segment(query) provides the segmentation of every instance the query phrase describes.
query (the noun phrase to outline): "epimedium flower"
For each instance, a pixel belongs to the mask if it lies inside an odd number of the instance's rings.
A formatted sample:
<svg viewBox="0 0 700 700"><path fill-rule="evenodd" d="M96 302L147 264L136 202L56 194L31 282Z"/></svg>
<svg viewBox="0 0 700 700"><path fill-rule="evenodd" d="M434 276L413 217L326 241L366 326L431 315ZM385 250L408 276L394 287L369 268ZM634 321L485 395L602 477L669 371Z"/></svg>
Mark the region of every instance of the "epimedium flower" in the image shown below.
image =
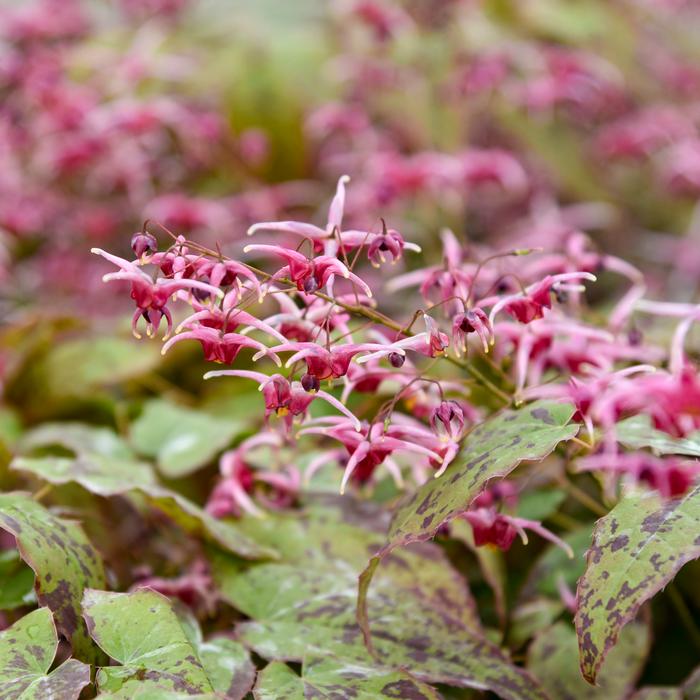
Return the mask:
<svg viewBox="0 0 700 700"><path fill-rule="evenodd" d="M190 330L178 333L169 339L163 346L161 351L163 355L174 345L184 340L196 340L200 342L206 360L226 364L233 364L242 349L247 348L255 350L257 359L263 356L270 358L277 366L281 366L281 362L275 353L259 342L247 336L233 332L228 332L205 326L199 326Z"/></svg>
<svg viewBox="0 0 700 700"><path fill-rule="evenodd" d="M221 376L230 376L250 379L259 383L258 390L263 394L265 405L265 420L273 413L285 419L288 429L291 425L291 421L296 417L306 417L309 405L316 399L320 399L326 402L344 415L353 422L355 429L359 431L361 426L359 419L342 403L332 395L320 389L310 392L303 389L300 383L290 381L280 374L267 375L257 372L245 370L222 370L208 372L203 379L208 379Z"/></svg>
<svg viewBox="0 0 700 700"><path fill-rule="evenodd" d="M527 528L558 546L566 552L569 558L573 558L573 551L569 545L543 526L540 522L512 516L498 512L492 507L486 508L482 507L464 512L459 516L471 525L476 546L492 545L504 551L509 550L516 536L520 536L523 544L528 545Z"/></svg>
<svg viewBox="0 0 700 700"><path fill-rule="evenodd" d="M274 254L286 260L288 264L276 272L271 278L271 282L283 279L290 279L297 287L300 292L311 294L328 286L332 281L335 275L339 275L358 286L368 297L372 297L372 291L366 282L352 272L338 259L329 255L323 255L310 259L301 253L281 246L257 244L244 247L245 254L252 251Z"/></svg>
<svg viewBox="0 0 700 700"><path fill-rule="evenodd" d="M457 355L466 354L467 350L467 339L470 333L475 333L481 341L484 352L488 353L490 346L495 340L493 329L485 312L479 308L473 308L458 314L453 317L452 326L452 338L453 346Z"/></svg>
<svg viewBox="0 0 700 700"><path fill-rule="evenodd" d="M581 291L581 285L568 285L568 281L583 280L596 281L596 276L588 272L571 272L554 275L548 275L543 279L536 283L527 287L523 293L502 298L494 304L489 316L489 321L492 326L497 313L502 310L521 323L526 324L543 317L545 309L552 309L552 291L566 291L570 290Z"/></svg>
<svg viewBox="0 0 700 700"><path fill-rule="evenodd" d="M285 366L289 368L302 359L307 365L307 374L320 381L325 379L342 377L347 373L350 363L355 356L363 352L372 352L380 348L384 351L385 347L375 343L348 343L327 348L312 342L287 342L287 343L269 348L272 353L290 352L294 353L287 361ZM259 353L252 359L256 360L263 353Z"/></svg>
<svg viewBox="0 0 700 700"><path fill-rule="evenodd" d="M439 463L443 460L439 453L407 437L404 428L390 425L387 429L382 423L363 424L360 431L355 430L355 426L346 419L326 419L316 421L324 424L305 428L299 432L300 436L313 434L325 436L337 440L343 444L349 457L345 466L339 493L344 494L348 482L352 478L359 483L364 483L370 479L376 468L397 452L405 452L427 457ZM439 440L426 429L424 439L433 443L436 447L440 446Z"/></svg>
<svg viewBox="0 0 700 700"><path fill-rule="evenodd" d="M161 278L153 279L134 263L106 252L98 248L92 248L91 252L101 256L119 267L121 272L112 273L102 276L105 282L116 280L131 282L131 297L137 305L137 309L132 318L132 330L136 338L141 337L137 329L137 322L142 317L147 321L147 334L150 338L157 332L162 318L166 317L167 325L166 338L170 336L173 324L172 316L166 305L169 299L178 292L182 290L192 291L197 289L205 291L214 296L223 297L223 293L220 289L202 281L190 279L171 279Z"/></svg>

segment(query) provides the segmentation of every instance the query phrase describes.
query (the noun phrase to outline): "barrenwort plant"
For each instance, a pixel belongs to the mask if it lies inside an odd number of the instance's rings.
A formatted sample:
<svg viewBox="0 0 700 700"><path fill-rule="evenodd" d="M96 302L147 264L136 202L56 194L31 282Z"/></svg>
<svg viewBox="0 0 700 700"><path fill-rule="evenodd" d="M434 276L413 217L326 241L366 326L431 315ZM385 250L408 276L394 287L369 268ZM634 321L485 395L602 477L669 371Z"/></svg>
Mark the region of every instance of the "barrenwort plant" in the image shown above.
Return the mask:
<svg viewBox="0 0 700 700"><path fill-rule="evenodd" d="M0 10L0 265L4 322L0 336L0 699L422 699L589 700L700 699L700 369L694 333L699 307L700 71L692 28L700 28L696 3L664 0L473 2L469 0L308 2L274 22L264 9L199 8L185 0L122 0L98 11L77 0L43 0ZM232 50L230 38L247 32L215 26L229 13L262 22L265 38ZM240 64L236 81L218 76Z"/></svg>

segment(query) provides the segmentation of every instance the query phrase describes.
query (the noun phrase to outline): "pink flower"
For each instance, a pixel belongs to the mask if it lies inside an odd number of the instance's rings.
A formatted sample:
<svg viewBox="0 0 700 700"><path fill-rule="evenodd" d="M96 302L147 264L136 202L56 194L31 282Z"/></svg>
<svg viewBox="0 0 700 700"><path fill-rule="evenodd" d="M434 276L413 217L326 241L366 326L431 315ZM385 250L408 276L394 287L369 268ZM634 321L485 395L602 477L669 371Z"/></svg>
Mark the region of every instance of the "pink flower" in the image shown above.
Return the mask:
<svg viewBox="0 0 700 700"><path fill-rule="evenodd" d="M384 425L377 423L370 425L364 424L360 432L356 431L353 426L349 425L347 419L337 419L327 426L304 428L299 435L318 434L340 441L348 452L349 458L346 464L341 484L340 493L344 493L347 484L351 477L359 483L363 483L370 479L376 468L387 460L391 463L390 456L397 451L407 452L429 457L439 463L442 459L441 455L413 440L405 438L405 430L399 426L390 426L385 430ZM424 441L428 440L438 447L440 442L430 433L425 431Z"/></svg>
<svg viewBox="0 0 700 700"><path fill-rule="evenodd" d="M216 329L204 326L200 326L191 330L179 333L174 336L164 344L161 353L165 354L173 345L184 340L196 340L200 342L206 360L226 364L233 364L238 355L243 348L251 348L257 352L256 357L268 356L279 367L281 363L277 355L261 343L243 335L234 332L226 333Z"/></svg>
<svg viewBox="0 0 700 700"><path fill-rule="evenodd" d="M477 508L463 513L460 517L468 521L472 527L475 546L494 545L500 549L506 551L510 548L516 536L520 536L523 544L528 544L528 538L525 530L529 529L560 547L573 559L573 552L571 547L558 537L542 526L539 522L511 516L499 513L493 508Z"/></svg>
<svg viewBox="0 0 700 700"><path fill-rule="evenodd" d="M287 427L290 427L292 419L298 416L305 417L309 406L315 399L322 399L342 413L353 422L356 430L360 431L360 422L349 409L329 393L318 389L312 393L303 390L299 383L291 383L281 375L277 374L269 376L258 372L243 370L223 370L209 372L204 375L204 379L222 376L231 376L251 379L259 383L258 390L262 392L265 403L265 420L273 413L288 420Z"/></svg>
<svg viewBox="0 0 700 700"><path fill-rule="evenodd" d="M166 339L172 332L172 317L166 305L171 296L182 290L202 290L216 296L223 297L223 291L211 285L197 280L183 279L171 280L163 278L153 279L142 270L134 263L110 254L98 248L93 248L90 252L100 255L120 268L120 272L107 274L103 277L103 281L122 280L131 282L131 296L137 305L137 309L132 319L132 330L136 338L141 337L137 330L137 322L142 317L147 321L147 337L152 337L158 330L162 317L166 317L167 325Z"/></svg>
<svg viewBox="0 0 700 700"><path fill-rule="evenodd" d="M454 316L452 324L452 339L454 348L457 355L466 354L467 350L467 338L469 334L474 333L478 336L482 343L483 349L486 354L489 350L490 344L494 342L494 334L488 318L483 310L479 308L473 308Z"/></svg>
<svg viewBox="0 0 700 700"><path fill-rule="evenodd" d="M362 352L370 352L384 347L380 345L368 343L362 344L351 343L333 346L328 349L314 343L306 342L288 342L274 347L269 350L274 353L290 351L294 353L287 361L285 366L290 367L298 361L304 360L307 366L307 373L320 381L325 379L342 377L347 373L349 365L353 357Z"/></svg>
<svg viewBox="0 0 700 700"><path fill-rule="evenodd" d="M438 407L433 410L430 417L430 424L433 431L442 441L456 441L460 440L463 434L465 422L464 412L459 403L453 400L447 400L440 403Z"/></svg>
<svg viewBox="0 0 700 700"><path fill-rule="evenodd" d="M335 275L339 275L361 288L368 297L372 296L371 289L363 280L353 273L337 258L327 255L323 255L310 259L297 251L274 245L249 245L244 248L244 252L255 251L274 254L286 260L288 264L273 275L272 281L289 278L296 285L298 290L310 294L327 286L332 280Z"/></svg>

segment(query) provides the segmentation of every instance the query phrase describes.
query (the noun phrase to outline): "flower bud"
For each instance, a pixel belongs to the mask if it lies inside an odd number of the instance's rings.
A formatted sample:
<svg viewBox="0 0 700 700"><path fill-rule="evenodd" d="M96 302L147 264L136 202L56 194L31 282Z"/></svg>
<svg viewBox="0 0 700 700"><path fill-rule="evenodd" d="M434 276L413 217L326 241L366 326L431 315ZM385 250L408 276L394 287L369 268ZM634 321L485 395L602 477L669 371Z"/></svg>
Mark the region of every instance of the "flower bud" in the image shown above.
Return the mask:
<svg viewBox="0 0 700 700"><path fill-rule="evenodd" d="M320 387L320 380L315 376L307 373L302 376L301 380L301 384L304 390L308 392L315 392L319 391Z"/></svg>
<svg viewBox="0 0 700 700"><path fill-rule="evenodd" d="M395 368L399 368L403 366L406 358L405 355L401 354L397 352L393 352L388 355L389 363Z"/></svg>
<svg viewBox="0 0 700 700"><path fill-rule="evenodd" d="M457 402L449 400L447 401L442 401L439 406L432 411L430 419L431 428L436 435L444 440L458 440L464 428L465 419L463 410Z"/></svg>
<svg viewBox="0 0 700 700"><path fill-rule="evenodd" d="M145 255L155 253L158 248L157 240L153 235L147 232L140 231L134 234L131 239L131 247L137 258L142 259Z"/></svg>

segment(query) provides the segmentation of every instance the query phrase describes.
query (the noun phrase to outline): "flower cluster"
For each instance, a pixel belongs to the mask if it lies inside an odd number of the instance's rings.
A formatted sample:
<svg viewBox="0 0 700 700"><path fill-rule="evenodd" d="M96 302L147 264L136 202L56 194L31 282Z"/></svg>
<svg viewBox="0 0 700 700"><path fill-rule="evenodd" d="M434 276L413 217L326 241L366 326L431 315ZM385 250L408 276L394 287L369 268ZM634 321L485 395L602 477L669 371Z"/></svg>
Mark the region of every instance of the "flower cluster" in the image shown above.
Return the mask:
<svg viewBox="0 0 700 700"><path fill-rule="evenodd" d="M263 430L220 458L221 479L210 496L208 508L214 516L261 514L261 508L288 507L322 467L335 464L341 468L340 490L370 488L385 469L398 489L442 476L456 458L471 427L499 407L545 397L570 401L586 436L576 468L597 473L614 492L618 480L656 489L666 498L684 494L700 470L694 461L625 450L617 440L616 427L623 418L646 415L652 425L680 438L700 428L700 380L683 347L688 330L700 313L695 306L647 301L643 274L621 259L596 252L582 231L564 231L557 250L519 249L474 252L449 231L443 231L441 262L384 279L383 275L417 247L383 222L379 231L347 229L342 225L348 177L342 176L331 204L325 227L293 221L267 222L251 226L249 235L268 235L268 242L245 245L242 257L230 258L172 233L169 247L159 251L156 237L145 229L131 238L135 260L125 260L99 249L92 250L119 269L104 276L105 282L127 282L136 308L132 321L135 336L143 319L149 338L160 331L165 319L163 354L186 340L200 343L205 359L228 367L206 373L207 380L227 376L257 384ZM500 512L517 497L505 484L478 497L462 517L472 525L476 545L492 544L507 550L518 533L526 541L525 528L563 544L537 522ZM586 286L604 272L620 276L629 285L603 324L591 322ZM647 342L634 329L635 316L658 314L681 318L669 352ZM420 306L409 318L393 319L378 306L378 299L390 308L397 293L405 294L417 287ZM280 456L309 438L318 446L303 473ZM263 448L277 454L277 468L255 466L255 451ZM174 329L175 304L191 308Z"/></svg>

